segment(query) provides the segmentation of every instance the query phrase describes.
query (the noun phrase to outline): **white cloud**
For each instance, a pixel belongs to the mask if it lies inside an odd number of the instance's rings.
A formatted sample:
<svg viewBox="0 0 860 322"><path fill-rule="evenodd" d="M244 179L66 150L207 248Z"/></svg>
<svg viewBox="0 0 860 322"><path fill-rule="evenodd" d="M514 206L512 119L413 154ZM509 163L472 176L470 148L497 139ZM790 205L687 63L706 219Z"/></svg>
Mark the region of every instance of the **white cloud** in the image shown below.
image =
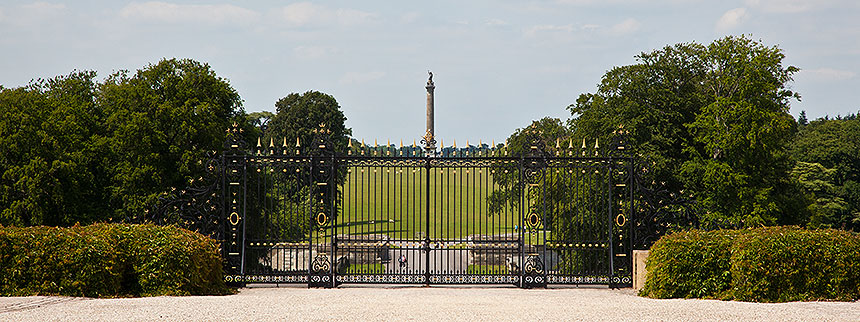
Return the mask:
<svg viewBox="0 0 860 322"><path fill-rule="evenodd" d="M490 26L501 26L508 25L510 24L506 21L499 19L488 19L485 21L485 25Z"/></svg>
<svg viewBox="0 0 860 322"><path fill-rule="evenodd" d="M841 81L847 80L855 77L856 73L851 71L834 69L832 68L817 68L819 69L801 70L799 74L799 78L805 78L814 81L822 82Z"/></svg>
<svg viewBox="0 0 860 322"><path fill-rule="evenodd" d="M386 74L385 72L377 71L367 72L363 73L355 72L349 72L345 74L341 77L339 81L341 84L352 85L365 83L379 79L385 76Z"/></svg>
<svg viewBox="0 0 860 322"><path fill-rule="evenodd" d="M781 13L799 13L806 12L823 5L830 1L824 0L746 0L745 2L748 7L768 12Z"/></svg>
<svg viewBox="0 0 860 322"><path fill-rule="evenodd" d="M567 25L539 25L533 26L525 30L525 34L528 36L534 36L539 33L548 32L564 32L569 33L574 31L574 27L571 23Z"/></svg>
<svg viewBox="0 0 860 322"><path fill-rule="evenodd" d="M641 25L636 19L630 18L612 26L609 31L612 35L624 35L632 33L636 31L640 28Z"/></svg>
<svg viewBox="0 0 860 322"><path fill-rule="evenodd" d="M186 5L161 2L146 2L144 3L132 3L121 9L119 13L121 17L145 20L151 20L174 23L183 22L223 23L254 22L260 15L255 11L227 4L213 5Z"/></svg>
<svg viewBox="0 0 860 322"><path fill-rule="evenodd" d="M582 26L582 29L587 31L591 31L599 29L602 26L595 24L586 24Z"/></svg>
<svg viewBox="0 0 860 322"><path fill-rule="evenodd" d="M737 8L726 11L717 22L715 29L720 33L729 31L739 26L746 20L748 16L746 8Z"/></svg>
<svg viewBox="0 0 860 322"><path fill-rule="evenodd" d="M324 25L334 23L347 26L358 25L374 21L378 15L373 13L352 9L341 8L339 9L332 9L321 5L317 5L309 2L300 2L291 4L278 10L281 19L290 24L296 26L305 26L313 24Z"/></svg>

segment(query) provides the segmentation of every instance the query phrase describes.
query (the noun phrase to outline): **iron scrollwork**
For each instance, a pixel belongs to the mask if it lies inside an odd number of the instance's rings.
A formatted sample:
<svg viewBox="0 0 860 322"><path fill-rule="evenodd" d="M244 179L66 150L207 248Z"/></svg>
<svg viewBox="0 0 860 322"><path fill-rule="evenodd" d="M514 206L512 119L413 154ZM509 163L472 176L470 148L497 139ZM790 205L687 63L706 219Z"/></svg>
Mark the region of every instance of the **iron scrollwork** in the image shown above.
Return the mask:
<svg viewBox="0 0 860 322"><path fill-rule="evenodd" d="M523 287L527 288L546 287L547 283L547 280L543 262L538 254L529 254L523 267Z"/></svg>

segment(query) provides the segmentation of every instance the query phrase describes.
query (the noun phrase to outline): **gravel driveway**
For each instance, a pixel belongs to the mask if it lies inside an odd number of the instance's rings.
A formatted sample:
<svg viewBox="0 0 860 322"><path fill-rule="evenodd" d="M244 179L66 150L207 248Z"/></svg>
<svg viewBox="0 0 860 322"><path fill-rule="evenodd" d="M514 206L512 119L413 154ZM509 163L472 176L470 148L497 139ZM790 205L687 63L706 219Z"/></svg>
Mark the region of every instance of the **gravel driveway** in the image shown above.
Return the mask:
<svg viewBox="0 0 860 322"><path fill-rule="evenodd" d="M111 299L94 299L59 297L0 298L0 320L5 321L187 321L343 320L348 321L379 320L422 320L431 321L450 320L495 321L502 320L633 321L860 321L860 302L800 302L776 304L764 304L707 300L656 300L639 297L630 289L616 290L601 288L559 288L526 290L509 287L426 287L378 286L366 287L348 286L335 289L312 289L292 287L255 287L242 289L238 295L203 297L166 297Z"/></svg>

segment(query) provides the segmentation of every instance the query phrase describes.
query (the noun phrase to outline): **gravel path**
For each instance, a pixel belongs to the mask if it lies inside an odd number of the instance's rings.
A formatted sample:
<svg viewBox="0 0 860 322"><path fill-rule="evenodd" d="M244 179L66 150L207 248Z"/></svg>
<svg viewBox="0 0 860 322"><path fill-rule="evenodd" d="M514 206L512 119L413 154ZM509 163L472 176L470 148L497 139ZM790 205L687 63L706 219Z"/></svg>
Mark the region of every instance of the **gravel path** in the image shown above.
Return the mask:
<svg viewBox="0 0 860 322"><path fill-rule="evenodd" d="M603 288L563 288L524 290L515 288L453 287L351 287L333 289L309 289L298 287L262 287L242 289L238 295L215 297L167 297L112 299L94 299L55 297L0 298L0 321L187 321L334 320L354 321L375 320L412 320L441 321L450 320L493 321L503 320L637 321L860 321L860 302L801 302L774 304L766 304L705 300L654 300L636 296L632 290L611 290Z"/></svg>

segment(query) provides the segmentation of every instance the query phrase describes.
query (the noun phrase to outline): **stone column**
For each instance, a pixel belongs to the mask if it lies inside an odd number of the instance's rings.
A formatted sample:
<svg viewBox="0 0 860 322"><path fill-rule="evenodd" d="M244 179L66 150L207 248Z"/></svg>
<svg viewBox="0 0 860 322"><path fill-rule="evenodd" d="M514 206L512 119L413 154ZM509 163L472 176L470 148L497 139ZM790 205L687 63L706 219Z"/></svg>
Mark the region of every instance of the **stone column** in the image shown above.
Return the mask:
<svg viewBox="0 0 860 322"><path fill-rule="evenodd" d="M434 95L435 85L433 81L433 73L428 71L429 75L429 79L425 87L427 91L426 108L426 133L423 141L425 145L425 149L429 151L436 149L435 143L436 143L435 137L434 126Z"/></svg>

